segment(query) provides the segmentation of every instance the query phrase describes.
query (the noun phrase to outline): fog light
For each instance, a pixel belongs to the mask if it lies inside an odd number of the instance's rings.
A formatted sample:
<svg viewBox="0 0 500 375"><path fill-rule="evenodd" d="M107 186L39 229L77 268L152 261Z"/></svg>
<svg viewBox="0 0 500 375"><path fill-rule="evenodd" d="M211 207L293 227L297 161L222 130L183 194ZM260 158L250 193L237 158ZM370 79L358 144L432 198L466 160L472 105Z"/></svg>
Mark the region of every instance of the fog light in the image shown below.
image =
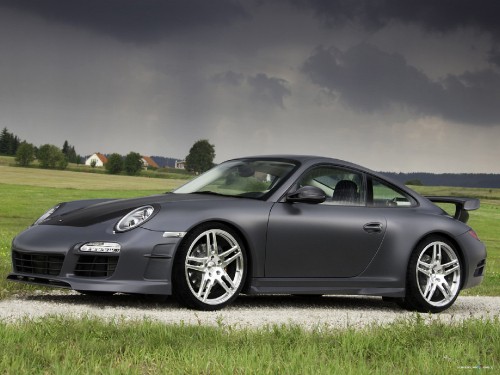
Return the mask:
<svg viewBox="0 0 500 375"><path fill-rule="evenodd" d="M108 253L119 253L121 248L120 244L116 243L108 242L90 242L92 243L87 243L85 244L80 247L80 251L85 252Z"/></svg>

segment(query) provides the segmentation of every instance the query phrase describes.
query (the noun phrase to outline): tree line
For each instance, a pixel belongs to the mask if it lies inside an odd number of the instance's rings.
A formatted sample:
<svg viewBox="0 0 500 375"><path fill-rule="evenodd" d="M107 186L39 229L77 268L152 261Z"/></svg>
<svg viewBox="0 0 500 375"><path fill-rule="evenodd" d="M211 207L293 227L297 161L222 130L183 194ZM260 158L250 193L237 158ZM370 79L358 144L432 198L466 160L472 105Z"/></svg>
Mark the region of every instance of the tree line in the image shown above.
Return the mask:
<svg viewBox="0 0 500 375"><path fill-rule="evenodd" d="M17 164L25 167L29 166L35 159L39 161L39 165L43 168L65 169L69 162L79 164L81 163L81 156L76 153L74 146L65 141L61 149L54 145L46 144L38 147L24 140L21 142L19 137L11 132L5 127L0 134L0 155L9 156L14 156Z"/></svg>
<svg viewBox="0 0 500 375"><path fill-rule="evenodd" d="M37 159L41 168L60 169L66 169L69 163L81 164L83 158L76 152L75 147L69 144L67 139L61 148L51 144L47 144L37 147L25 140L21 141L18 136L12 133L5 127L0 134L0 155L9 156L14 156L16 163L20 166L27 167ZM213 162L215 155L215 147L208 140L204 139L194 143L189 152L186 158L186 170L199 174L213 167ZM119 174L123 172L129 175L137 175L144 167L141 154L135 152L131 152L124 157L117 153L109 155L107 163L104 165L107 172L111 174Z"/></svg>

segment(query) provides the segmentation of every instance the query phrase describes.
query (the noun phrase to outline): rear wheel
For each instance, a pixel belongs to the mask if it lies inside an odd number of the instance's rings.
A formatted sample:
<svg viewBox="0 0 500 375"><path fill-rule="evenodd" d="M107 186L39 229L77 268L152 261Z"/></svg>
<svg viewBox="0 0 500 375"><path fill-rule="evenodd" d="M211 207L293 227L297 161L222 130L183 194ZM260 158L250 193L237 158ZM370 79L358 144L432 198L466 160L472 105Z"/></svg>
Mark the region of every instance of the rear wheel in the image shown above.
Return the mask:
<svg viewBox="0 0 500 375"><path fill-rule="evenodd" d="M403 306L412 309L422 312L432 312L434 313L443 311L450 307L455 301L459 294L461 286L462 267L458 252L448 240L438 236L434 236L425 240L418 245L412 254L409 265L407 277L407 288Z"/></svg>
<svg viewBox="0 0 500 375"><path fill-rule="evenodd" d="M239 294L243 286L246 275L246 255L243 243L236 232L224 224L216 223L212 224L205 224L195 229L186 236L175 258L173 273L173 293L179 301L189 307L201 310L216 310L222 308L234 300Z"/></svg>

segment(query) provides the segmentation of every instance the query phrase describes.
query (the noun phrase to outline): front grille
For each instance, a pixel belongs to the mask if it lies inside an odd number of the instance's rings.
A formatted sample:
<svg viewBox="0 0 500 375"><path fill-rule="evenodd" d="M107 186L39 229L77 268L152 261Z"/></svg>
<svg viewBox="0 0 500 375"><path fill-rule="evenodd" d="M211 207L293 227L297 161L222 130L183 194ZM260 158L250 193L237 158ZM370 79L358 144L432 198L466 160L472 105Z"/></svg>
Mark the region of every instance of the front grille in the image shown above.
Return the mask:
<svg viewBox="0 0 500 375"><path fill-rule="evenodd" d="M81 255L77 263L74 274L81 277L108 277L112 276L116 268L118 260L118 256L103 256Z"/></svg>
<svg viewBox="0 0 500 375"><path fill-rule="evenodd" d="M12 252L13 261L13 265L15 272L31 274L56 276L60 273L64 260L64 255L52 254L42 254L26 253L15 251Z"/></svg>

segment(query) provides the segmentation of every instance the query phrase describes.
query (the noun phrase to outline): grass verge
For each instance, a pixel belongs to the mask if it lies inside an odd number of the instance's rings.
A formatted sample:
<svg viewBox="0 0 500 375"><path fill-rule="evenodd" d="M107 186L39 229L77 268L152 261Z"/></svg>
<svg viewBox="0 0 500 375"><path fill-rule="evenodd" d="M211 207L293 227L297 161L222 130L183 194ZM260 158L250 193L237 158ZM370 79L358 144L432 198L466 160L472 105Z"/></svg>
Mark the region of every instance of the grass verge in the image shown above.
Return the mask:
<svg viewBox="0 0 500 375"><path fill-rule="evenodd" d="M398 374L405 373L428 374L468 373L483 370L493 374L500 368L500 321L469 320L450 325L438 322L426 323L424 318L416 314L415 318L383 327L375 326L361 330L338 330L320 326L310 332L296 326L274 326L256 330L236 330L222 324L218 327L165 325L149 321L141 322L105 322L88 318L79 319L49 318L38 321L23 321L12 324L0 323L0 374L86 374L91 373L114 374L364 374Z"/></svg>

